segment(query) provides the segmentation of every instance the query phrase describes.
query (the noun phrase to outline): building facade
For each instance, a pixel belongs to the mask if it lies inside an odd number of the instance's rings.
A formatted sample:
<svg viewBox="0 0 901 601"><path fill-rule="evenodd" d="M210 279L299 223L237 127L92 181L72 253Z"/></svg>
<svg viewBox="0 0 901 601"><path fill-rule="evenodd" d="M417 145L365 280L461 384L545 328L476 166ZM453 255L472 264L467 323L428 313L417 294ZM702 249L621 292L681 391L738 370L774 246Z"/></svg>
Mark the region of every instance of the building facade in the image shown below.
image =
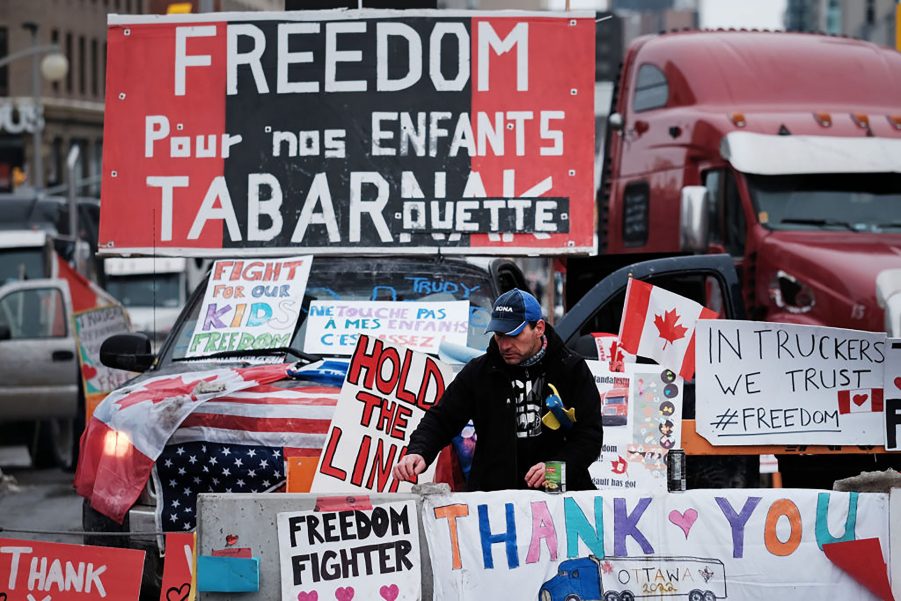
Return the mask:
<svg viewBox="0 0 901 601"><path fill-rule="evenodd" d="M788 0L785 17L785 29L795 31L814 31L847 36L866 40L889 47L896 47L896 16L897 4L895 0Z"/></svg>

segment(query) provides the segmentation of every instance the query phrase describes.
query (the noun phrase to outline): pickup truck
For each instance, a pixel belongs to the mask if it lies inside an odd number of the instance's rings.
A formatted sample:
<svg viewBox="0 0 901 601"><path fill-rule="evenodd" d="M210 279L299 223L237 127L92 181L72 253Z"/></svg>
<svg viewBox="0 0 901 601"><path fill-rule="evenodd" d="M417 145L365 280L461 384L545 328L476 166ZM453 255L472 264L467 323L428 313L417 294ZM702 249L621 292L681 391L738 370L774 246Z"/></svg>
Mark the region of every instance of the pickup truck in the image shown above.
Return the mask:
<svg viewBox="0 0 901 601"><path fill-rule="evenodd" d="M305 293L304 308L314 298L330 298L348 300L442 301L465 300L470 301L470 319L467 346L485 350L490 337L485 331L494 299L501 293L514 287L527 288L524 276L516 264L507 259L409 257L315 257ZM108 366L145 371L133 384L144 378L222 367L223 358L186 358L187 348L201 307L205 282L192 295L158 355L151 355L149 339L136 333L109 339L100 354ZM147 550L144 584L145 590L158 588L162 538L140 534L170 529L169 520L164 520L159 492L154 485L164 467L157 461L154 476L121 525L99 513L85 501L82 524L87 532L134 532L131 538L112 543L106 538L85 536L85 544L119 544ZM635 277L647 277L657 284L703 293L714 289L721 296L724 316L740 318L740 299L734 295L738 285L731 259L727 255L658 260L634 266ZM596 359L597 351L591 332L604 323L619 323L627 275L617 272L598 284L556 326L562 337L576 350ZM311 451L321 450L330 417L320 413L318 425L296 434ZM181 427L170 440L180 443L201 442L212 437L201 428ZM305 334L303 312L290 346L298 353L303 353ZM283 380L273 385L297 390L315 383L301 380ZM231 358L225 365L241 366L253 360L245 352ZM319 396L337 398L338 384L328 388L316 384ZM286 440L281 443L287 447L299 445L296 441ZM260 349L261 356L272 355L265 349ZM334 404L320 409L333 412ZM212 486L210 492L225 492ZM180 521L176 529L184 529Z"/></svg>

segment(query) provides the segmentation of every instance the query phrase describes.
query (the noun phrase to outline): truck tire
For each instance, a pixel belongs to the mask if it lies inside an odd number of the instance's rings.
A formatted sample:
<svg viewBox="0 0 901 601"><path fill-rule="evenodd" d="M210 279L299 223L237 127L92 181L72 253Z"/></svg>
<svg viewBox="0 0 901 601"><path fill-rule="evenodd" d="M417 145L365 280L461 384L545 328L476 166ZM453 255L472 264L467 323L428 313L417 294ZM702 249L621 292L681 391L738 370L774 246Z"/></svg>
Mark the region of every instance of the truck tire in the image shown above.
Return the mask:
<svg viewBox="0 0 901 601"><path fill-rule="evenodd" d="M73 464L73 450L76 443L74 418L51 418L34 423L35 434L29 448L33 466L37 469L45 469L57 467L68 470Z"/></svg>
<svg viewBox="0 0 901 601"><path fill-rule="evenodd" d="M117 537L101 536L91 536L90 533L129 532L128 517L121 525L93 509L87 500L83 500L82 517L82 525L85 532L84 539L84 544L119 548L133 548L144 551L145 555L140 593L140 601L159 601L162 582L162 574L163 562L154 539L147 539L147 543L136 545L126 536Z"/></svg>
<svg viewBox="0 0 901 601"><path fill-rule="evenodd" d="M618 592L614 591L609 591L609 590L603 593L603 601L620 601L620 596Z"/></svg>
<svg viewBox="0 0 901 601"><path fill-rule="evenodd" d="M704 601L704 593L700 590L694 589L689 592L688 601Z"/></svg>
<svg viewBox="0 0 901 601"><path fill-rule="evenodd" d="M625 590L620 593L620 601L635 601L635 597L633 593L629 590Z"/></svg>
<svg viewBox="0 0 901 601"><path fill-rule="evenodd" d="M705 591L703 596L704 600L705 601L715 601L718 599L713 591L708 590L706 591Z"/></svg>

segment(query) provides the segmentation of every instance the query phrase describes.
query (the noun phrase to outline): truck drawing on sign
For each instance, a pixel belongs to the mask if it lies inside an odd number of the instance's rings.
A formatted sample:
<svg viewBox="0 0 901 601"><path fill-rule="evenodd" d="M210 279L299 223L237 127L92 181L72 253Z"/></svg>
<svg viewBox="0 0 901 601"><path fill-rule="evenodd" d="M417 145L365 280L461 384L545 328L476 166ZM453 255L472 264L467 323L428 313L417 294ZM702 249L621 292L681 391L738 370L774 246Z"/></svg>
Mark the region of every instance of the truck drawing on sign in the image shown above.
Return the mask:
<svg viewBox="0 0 901 601"><path fill-rule="evenodd" d="M626 425L628 418L628 388L617 387L607 391L601 394L602 414L602 422L604 426L613 426Z"/></svg>
<svg viewBox="0 0 901 601"><path fill-rule="evenodd" d="M719 559L675 556L616 557L601 559L591 556L567 560L560 563L557 574L542 585L538 597L538 601L631 601L644 598L677 598L692 601L714 601L727 598L725 570L723 563Z"/></svg>

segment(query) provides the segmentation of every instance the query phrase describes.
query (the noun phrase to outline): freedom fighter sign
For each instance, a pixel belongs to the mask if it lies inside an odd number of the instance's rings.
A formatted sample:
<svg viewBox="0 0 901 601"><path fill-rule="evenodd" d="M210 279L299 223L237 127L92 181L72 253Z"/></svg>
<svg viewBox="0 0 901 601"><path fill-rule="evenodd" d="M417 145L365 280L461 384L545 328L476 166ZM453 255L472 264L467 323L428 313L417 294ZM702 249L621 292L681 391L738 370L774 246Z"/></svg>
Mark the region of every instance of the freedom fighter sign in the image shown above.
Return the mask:
<svg viewBox="0 0 901 601"><path fill-rule="evenodd" d="M185 255L277 254L386 252L445 252L483 255L495 246L514 254L586 253L595 249L594 154L594 13L406 11L346 11L109 17L101 242L103 252Z"/></svg>

